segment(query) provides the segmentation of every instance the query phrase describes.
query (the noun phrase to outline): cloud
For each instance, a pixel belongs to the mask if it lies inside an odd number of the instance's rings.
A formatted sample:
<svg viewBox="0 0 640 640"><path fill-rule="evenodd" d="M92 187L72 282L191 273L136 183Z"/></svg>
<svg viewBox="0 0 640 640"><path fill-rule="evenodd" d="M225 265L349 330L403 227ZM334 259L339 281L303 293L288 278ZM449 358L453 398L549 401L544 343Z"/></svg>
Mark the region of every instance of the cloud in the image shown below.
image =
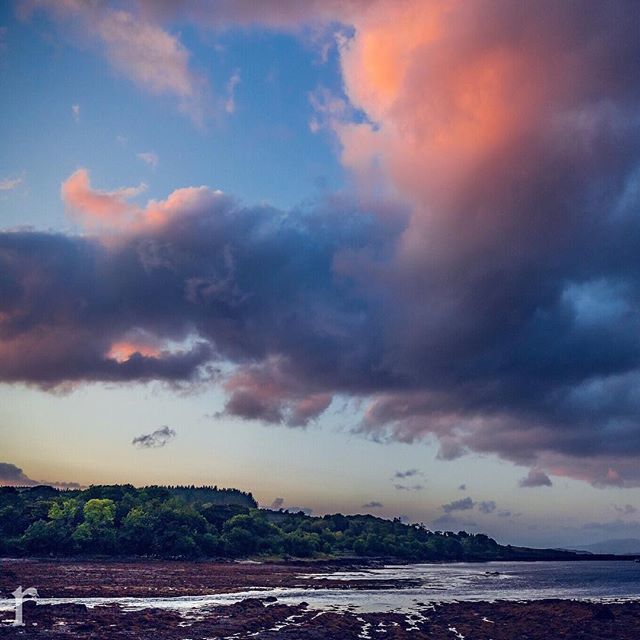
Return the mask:
<svg viewBox="0 0 640 640"><path fill-rule="evenodd" d="M240 417L246 420L260 420L270 423L286 424L290 426L305 426L326 410L331 402L332 394L323 392L311 393L296 381L290 378L290 374L283 370L284 364L276 359L259 367L253 366L243 367L228 378L224 384L228 397L223 415Z"/></svg>
<svg viewBox="0 0 640 640"><path fill-rule="evenodd" d="M637 508L630 504L626 504L622 506L614 505L614 509L619 513L626 515L632 515L638 512Z"/></svg>
<svg viewBox="0 0 640 640"><path fill-rule="evenodd" d="M477 504L479 512L487 514L493 513L496 509L496 503L493 501L482 501Z"/></svg>
<svg viewBox="0 0 640 640"><path fill-rule="evenodd" d="M76 123L79 122L80 118L80 105L78 104L74 104L71 106L71 110L72 116L73 118Z"/></svg>
<svg viewBox="0 0 640 640"><path fill-rule="evenodd" d="M442 509L447 513L458 511L471 510L475 506L475 502L469 497L466 498L455 500L449 503L442 505Z"/></svg>
<svg viewBox="0 0 640 640"><path fill-rule="evenodd" d="M402 479L408 478L410 477L421 476L422 472L417 469L413 468L405 471L396 471L393 478Z"/></svg>
<svg viewBox="0 0 640 640"><path fill-rule="evenodd" d="M519 481L519 486L524 488L533 487L552 486L552 482L548 475L541 470L537 469L531 469L526 476Z"/></svg>
<svg viewBox="0 0 640 640"><path fill-rule="evenodd" d="M115 71L149 93L156 95L166 95L175 99L181 112L187 114L196 124L201 125L208 114L208 86L205 78L192 70L190 64L190 54L177 36L167 31L143 14L109 6L101 3L87 3L82 0L65 0L61 3L54 0L36 0L22 3L21 14L26 17L36 10L43 10L59 23L72 29L76 39L99 49Z"/></svg>
<svg viewBox="0 0 640 640"><path fill-rule="evenodd" d="M284 498L278 497L276 497L272 503L270 507L270 508L274 510L278 510L282 508L285 502Z"/></svg>
<svg viewBox="0 0 640 640"><path fill-rule="evenodd" d="M158 166L159 160L158 155L155 153L150 151L148 152L142 152L137 154L137 157L142 161L154 169Z"/></svg>
<svg viewBox="0 0 640 640"><path fill-rule="evenodd" d="M602 486L640 486L640 384L640 228L639 209L640 94L636 80L640 44L634 27L634 3L601 4L472 2L405 2L222 3L204 8L188 2L180 5L186 19L212 25L260 24L283 29L346 23L338 49L344 92L317 104L337 140L343 164L353 177L355 195L336 197L292 211L244 206L203 186L179 189L162 201L135 205L127 192L92 190L87 175L76 174L64 198L87 232L82 236L18 232L0 234L0 379L49 386L88 381L200 381L222 363L233 372L219 378L227 393L227 414L275 423L304 425L322 415L334 395L359 399L365 410L355 429L371 438L409 443L438 440L442 460L474 452ZM107 55L121 40L102 35L102 24L122 20L126 34L141 32L140 43L121 47L123 54L138 59L126 73L147 88L182 99L180 87L198 87L178 39L157 26L176 9L147 2L137 16L114 17L115 10L92 4L86 10L70 0L59 12L99 12L89 30ZM176 64L167 66L170 84L152 88L163 55L153 56L149 76L137 74L146 59L145 38L159 29L158 40ZM112 348L140 330L154 339L118 359L109 356Z"/></svg>
<svg viewBox="0 0 640 640"><path fill-rule="evenodd" d="M24 176L16 176L14 177L5 177L0 179L0 191L10 191L15 189L21 185L24 180Z"/></svg>
<svg viewBox="0 0 640 640"><path fill-rule="evenodd" d="M58 481L35 480L26 475L22 469L11 463L0 462L0 486L30 486L45 485L60 489L78 489L83 488L78 482Z"/></svg>
<svg viewBox="0 0 640 640"><path fill-rule="evenodd" d="M362 505L362 508L367 509L383 508L384 506L381 502L377 501L372 501Z"/></svg>
<svg viewBox="0 0 640 640"><path fill-rule="evenodd" d="M466 491L467 487L466 488L466 484L463 483L458 486L458 490L462 491Z"/></svg>
<svg viewBox="0 0 640 640"><path fill-rule="evenodd" d="M99 191L92 188L87 170L82 168L74 172L68 179L63 182L61 189L61 196L68 210L77 216L78 220L88 228L97 228L108 229L124 227L133 224L135 219L143 215L138 208L128 202L128 199L135 197L146 189L146 185L141 184L137 187L122 188L112 191Z"/></svg>
<svg viewBox="0 0 640 640"><path fill-rule="evenodd" d="M425 488L425 484L418 484L408 485L397 483L393 485L396 490L401 491L419 491Z"/></svg>
<svg viewBox="0 0 640 640"><path fill-rule="evenodd" d="M227 96L225 102L225 109L226 113L231 114L235 112L236 105L235 104L235 92L237 87L241 81L239 70L235 70L227 83L226 88Z"/></svg>
<svg viewBox="0 0 640 640"><path fill-rule="evenodd" d="M22 469L10 463L0 462L0 485L21 486L31 486L38 483L27 476Z"/></svg>
<svg viewBox="0 0 640 640"><path fill-rule="evenodd" d="M353 105L366 113L372 124L347 120L333 125L343 149L343 160L367 186L384 179L412 203L412 219L400 246L398 285L414 303L414 313L397 319L409 334L422 336L405 352L402 364L430 360L432 379L428 393L407 390L374 398L364 427L408 442L435 434L443 443L440 458L451 459L467 449L496 454L522 463L547 460L557 473L590 479L594 484L623 484L633 472L626 457L600 453L598 423L614 424L635 440L638 406L630 385L637 379L637 341L626 322L637 323L635 267L611 264L597 229L626 246L618 233L637 207L638 121L630 105L638 105L638 93L628 90L638 43L618 19L631 9L626 3L615 18L596 4L578 16L574 6L549 4L545 17L496 2L474 3L379 3L355 18L356 34L341 51L346 93ZM584 253L601 256L595 269L583 270ZM454 344L462 346L460 366L451 372ZM553 243L544 230L555 228ZM597 196L590 188L599 183Z"/></svg>
<svg viewBox="0 0 640 640"><path fill-rule="evenodd" d="M440 446L437 455L437 459L448 461L462 457L467 452L467 448L453 438L445 436L440 438Z"/></svg>
<svg viewBox="0 0 640 640"><path fill-rule="evenodd" d="M134 438L131 443L140 448L161 448L176 437L176 431L173 429L165 425L148 434L143 434Z"/></svg>

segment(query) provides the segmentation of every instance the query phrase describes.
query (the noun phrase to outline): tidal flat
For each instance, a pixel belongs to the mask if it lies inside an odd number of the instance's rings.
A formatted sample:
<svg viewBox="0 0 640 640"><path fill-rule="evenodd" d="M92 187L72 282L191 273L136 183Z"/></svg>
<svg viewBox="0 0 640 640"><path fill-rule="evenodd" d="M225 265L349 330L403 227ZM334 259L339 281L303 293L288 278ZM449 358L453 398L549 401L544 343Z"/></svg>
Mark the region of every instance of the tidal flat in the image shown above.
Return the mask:
<svg viewBox="0 0 640 640"><path fill-rule="evenodd" d="M185 640L262 638L359 639L380 638L408 638L502 640L517 638L532 640L567 638L636 640L640 635L640 597L636 592L640 567L634 563L508 563L383 566L379 563L293 563L138 561L4 560L0 563L0 590L2 598L0 636L10 638L115 638ZM24 601L23 613L25 627L14 627L10 594L17 586L37 586L39 602Z"/></svg>

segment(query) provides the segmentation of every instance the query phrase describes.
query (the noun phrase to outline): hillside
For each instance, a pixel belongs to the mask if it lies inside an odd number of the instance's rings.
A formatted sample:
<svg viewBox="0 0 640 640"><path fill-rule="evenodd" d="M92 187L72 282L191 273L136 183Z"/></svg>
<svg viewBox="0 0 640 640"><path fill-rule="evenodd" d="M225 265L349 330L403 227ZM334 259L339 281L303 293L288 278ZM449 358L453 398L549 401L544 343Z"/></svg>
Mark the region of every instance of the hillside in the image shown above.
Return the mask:
<svg viewBox="0 0 640 640"><path fill-rule="evenodd" d="M47 486L22 488L0 487L0 556L89 555L195 558L200 557L240 558L245 557L370 557L410 561L468 561L530 559L576 559L576 554L564 551L530 549L500 545L484 534L469 534L465 532L433 532L420 525L403 524L399 519L387 520L369 515L348 516L337 514L315 517L299 513L258 509L252 495L235 489L219 489L215 487L153 487L136 488L130 485L94 486L84 490L61 491Z"/></svg>

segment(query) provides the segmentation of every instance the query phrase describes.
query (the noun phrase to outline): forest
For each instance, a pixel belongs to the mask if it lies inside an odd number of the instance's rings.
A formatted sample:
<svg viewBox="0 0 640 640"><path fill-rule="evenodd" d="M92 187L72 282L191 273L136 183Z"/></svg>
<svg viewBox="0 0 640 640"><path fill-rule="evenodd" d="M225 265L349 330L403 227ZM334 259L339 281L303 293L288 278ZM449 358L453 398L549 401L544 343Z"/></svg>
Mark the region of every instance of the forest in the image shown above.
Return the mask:
<svg viewBox="0 0 640 640"><path fill-rule="evenodd" d="M148 557L185 559L204 558L331 558L336 557L385 558L407 561L474 561L508 559L571 559L573 554L561 551L528 549L501 545L486 535L463 532L430 531L425 526L371 516L335 514L315 517L283 510L260 509L251 494L234 489L220 489L216 487L170 487L154 486L139 488L129 485L109 485L77 490L60 490L47 486L23 487L0 487L0 557L91 556Z"/></svg>

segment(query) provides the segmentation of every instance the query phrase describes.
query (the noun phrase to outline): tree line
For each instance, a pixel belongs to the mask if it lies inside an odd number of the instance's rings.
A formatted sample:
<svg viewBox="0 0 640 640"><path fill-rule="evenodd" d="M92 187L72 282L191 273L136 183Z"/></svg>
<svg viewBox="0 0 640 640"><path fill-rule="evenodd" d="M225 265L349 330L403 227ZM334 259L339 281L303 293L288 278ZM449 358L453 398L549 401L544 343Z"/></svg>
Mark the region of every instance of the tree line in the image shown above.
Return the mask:
<svg viewBox="0 0 640 640"><path fill-rule="evenodd" d="M317 517L280 510L259 509L251 494L234 489L219 489L215 487L153 487L136 488L131 485L115 485L63 491L46 486L22 488L0 486L0 556L55 556L88 555L161 557L165 558L322 557L352 556L363 557L385 557L413 561L437 561L511 559L526 551L500 545L486 535L461 532L433 532L421 525L406 524L397 519L389 520L368 515L347 516L340 514Z"/></svg>

